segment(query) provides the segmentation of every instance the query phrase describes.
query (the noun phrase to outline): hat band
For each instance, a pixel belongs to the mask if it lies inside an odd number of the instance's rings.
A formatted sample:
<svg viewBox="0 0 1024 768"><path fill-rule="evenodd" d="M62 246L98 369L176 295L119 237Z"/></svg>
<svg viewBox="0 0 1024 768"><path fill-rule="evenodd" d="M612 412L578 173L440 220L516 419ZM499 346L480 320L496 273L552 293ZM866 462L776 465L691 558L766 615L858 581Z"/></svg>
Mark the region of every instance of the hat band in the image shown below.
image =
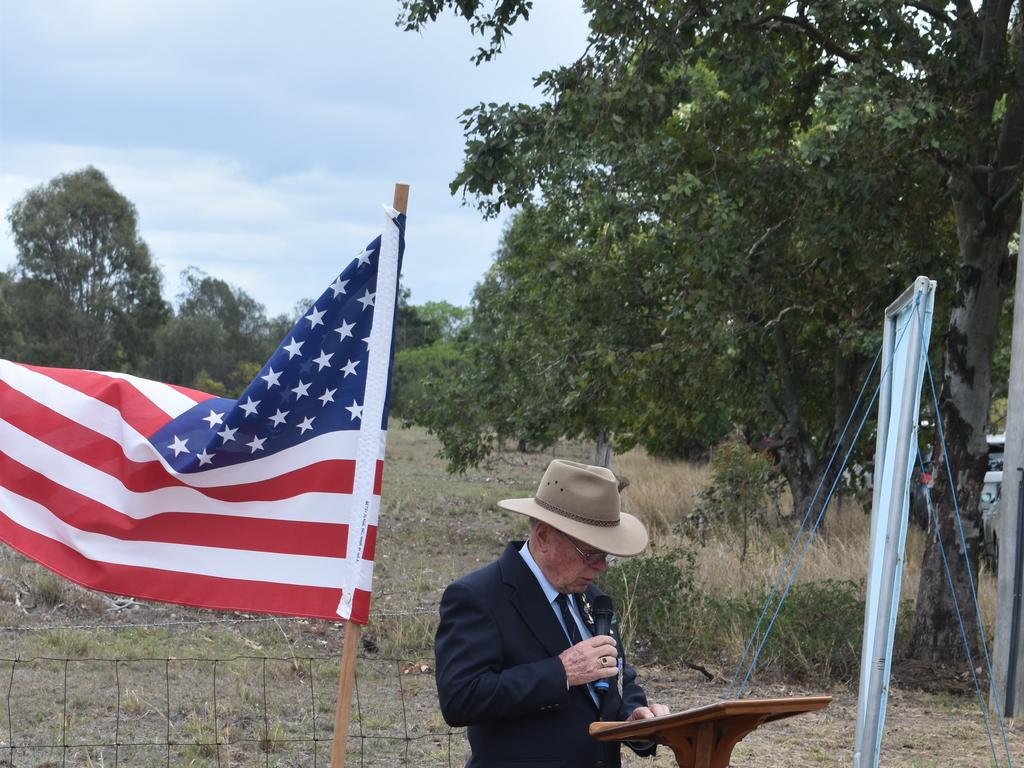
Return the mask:
<svg viewBox="0 0 1024 768"><path fill-rule="evenodd" d="M575 514L535 497L534 500L538 505L547 510L568 518L575 521L598 527L613 527L619 525L619 520L607 521L609 520L596 520Z"/></svg>

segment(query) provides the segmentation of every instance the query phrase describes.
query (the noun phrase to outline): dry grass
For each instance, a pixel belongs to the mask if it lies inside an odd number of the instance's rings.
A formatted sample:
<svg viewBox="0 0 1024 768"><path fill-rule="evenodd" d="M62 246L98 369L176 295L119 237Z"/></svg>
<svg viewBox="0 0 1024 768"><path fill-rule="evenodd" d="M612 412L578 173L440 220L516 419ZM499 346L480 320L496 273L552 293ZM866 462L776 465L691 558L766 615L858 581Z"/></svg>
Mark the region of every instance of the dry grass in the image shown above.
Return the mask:
<svg viewBox="0 0 1024 768"><path fill-rule="evenodd" d="M696 563L698 585L707 594L725 598L749 597L762 594L773 586L784 563L804 557L794 581L798 584L827 580L856 581L866 578L871 517L857 500L835 498L827 511L821 534L816 535L804 554L805 538L800 539L794 548L792 538L799 523L793 522L774 529L762 530L752 538L746 558L741 561L738 540L727 531L714 531L698 546ZM623 496L624 509L641 518L651 528L654 549L666 550L681 543L693 547L695 542L682 536L677 525L692 513L697 496L712 481L709 465L653 459L639 448L615 458L615 471L631 481ZM926 538L924 532L911 525L907 533L905 565L901 583L901 601L916 602ZM990 565L983 563L979 572L978 598L982 619L990 640L995 618L995 575ZM784 520L790 518L788 494L780 504Z"/></svg>
<svg viewBox="0 0 1024 768"><path fill-rule="evenodd" d="M676 523L687 518L692 512L697 494L710 483L710 471L707 466L689 462L657 460L650 457L639 448L614 458L614 466L617 476L629 480L630 484L623 494L623 509L644 521L655 536L667 535Z"/></svg>
<svg viewBox="0 0 1024 768"><path fill-rule="evenodd" d="M110 742L121 688L121 765L283 765L327 765L342 631L337 623L300 620L247 624L233 623L155 627L141 625L183 619L216 620L222 615L168 605L113 606L107 599L68 584L55 584L42 568L0 549L0 661L0 679L14 682L14 694L0 715L0 763L5 764L11 739L23 745L59 743L66 669L59 659L72 658L67 688L70 734L80 742ZM366 741L357 762L377 765L462 763L468 751L461 734L450 737L438 713L433 685L431 644L439 596L447 582L498 555L508 538L525 534L525 518L496 508L498 499L532 494L545 466L554 457L590 461L590 445L569 444L541 454L502 453L478 470L451 478L435 454L437 443L421 430L394 428L390 436L372 610L358 673L359 706L349 731L375 740L379 735L408 733L414 740ZM637 450L614 458L615 472L631 481L623 503L651 526L655 551L664 552L684 541L676 523L691 513L695 496L710 480L707 466L654 460ZM895 692L891 716L899 741L886 763L903 768L932 765L953 754L978 766L984 762L983 736L969 703L954 712L938 711L932 700L915 701ZM840 699L827 713L760 730L737 754L737 765L847 765L852 715L847 691L837 690ZM737 598L757 594L771 584L790 544L787 530L757 536L743 563L729 536L710 536L696 549L698 586L704 593ZM814 542L798 580L861 580L865 571L869 517L849 501L829 514L826 535ZM639 670L654 697L678 710L720 697L723 690L691 672L674 668ZM65 754L60 750L18 751L16 765L113 765L111 750L78 748ZM911 530L903 598L915 595L924 537ZM725 657L737 657L752 627L738 624L716 639ZM983 569L979 595L988 627L994 615L994 578ZM934 734L966 723L976 731L971 740L937 741ZM170 726L174 748L125 746L127 741L162 743ZM214 707L211 662L217 658L217 684L223 688ZM671 765L666 753L654 761L625 760L627 765ZM269 721L266 730L260 703L267 680ZM786 695L799 691L789 690L752 690L753 695ZM308 739L315 729L319 744L288 743L286 739ZM305 666L287 660L294 655L312 658ZM211 736L227 747L211 748ZM172 688L166 687L169 656Z"/></svg>

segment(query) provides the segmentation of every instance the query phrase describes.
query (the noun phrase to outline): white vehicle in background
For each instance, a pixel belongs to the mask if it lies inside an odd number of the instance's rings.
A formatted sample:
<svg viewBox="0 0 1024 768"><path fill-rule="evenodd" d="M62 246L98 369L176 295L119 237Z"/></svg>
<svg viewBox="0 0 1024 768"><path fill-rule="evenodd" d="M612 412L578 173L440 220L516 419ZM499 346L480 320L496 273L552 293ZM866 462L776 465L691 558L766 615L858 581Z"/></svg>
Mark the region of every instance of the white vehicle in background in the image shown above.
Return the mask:
<svg viewBox="0 0 1024 768"><path fill-rule="evenodd" d="M1005 443L1005 433L987 436L988 452L988 470L985 476L980 501L984 551L994 559L998 556L998 541L999 519L1002 506L1001 501L1001 490L1003 478L1003 463Z"/></svg>

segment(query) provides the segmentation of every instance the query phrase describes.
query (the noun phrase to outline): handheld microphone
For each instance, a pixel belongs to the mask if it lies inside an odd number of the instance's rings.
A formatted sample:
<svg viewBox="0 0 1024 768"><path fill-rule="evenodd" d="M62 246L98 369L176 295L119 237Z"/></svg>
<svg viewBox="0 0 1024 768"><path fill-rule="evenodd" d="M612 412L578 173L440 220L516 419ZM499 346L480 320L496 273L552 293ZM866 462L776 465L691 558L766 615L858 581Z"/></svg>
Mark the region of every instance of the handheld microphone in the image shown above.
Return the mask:
<svg viewBox="0 0 1024 768"><path fill-rule="evenodd" d="M612 599L606 595L599 595L594 598L592 611L594 619L595 635L612 635L613 607ZM596 681L592 684L595 690L600 694L607 692L610 686L607 677Z"/></svg>

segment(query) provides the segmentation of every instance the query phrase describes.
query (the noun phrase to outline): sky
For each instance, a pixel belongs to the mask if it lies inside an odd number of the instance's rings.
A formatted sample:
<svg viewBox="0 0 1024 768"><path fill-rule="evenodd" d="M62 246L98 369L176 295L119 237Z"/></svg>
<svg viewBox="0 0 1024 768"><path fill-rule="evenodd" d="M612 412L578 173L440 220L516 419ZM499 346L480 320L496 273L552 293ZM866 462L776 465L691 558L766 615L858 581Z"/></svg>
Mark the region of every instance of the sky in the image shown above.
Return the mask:
<svg viewBox="0 0 1024 768"><path fill-rule="evenodd" d="M164 297L173 301L180 290L180 271L192 265L247 292L272 314L292 314L298 302L318 296L357 251L378 234L396 181L411 184L403 280L414 304L442 300L464 307L493 259L506 217L488 221L448 190L463 158L462 110L482 102L539 102L543 96L531 84L538 72L574 61L585 48L586 18L574 0L541 0L526 24L517 25L504 54L477 67L470 59L482 42L461 19L448 16L417 34L397 29L398 0L306 0L296 3L225 0L52 0L36 3L0 0L0 270L13 266L17 257L5 214L31 188L92 164L139 210L139 231L164 275Z"/></svg>

